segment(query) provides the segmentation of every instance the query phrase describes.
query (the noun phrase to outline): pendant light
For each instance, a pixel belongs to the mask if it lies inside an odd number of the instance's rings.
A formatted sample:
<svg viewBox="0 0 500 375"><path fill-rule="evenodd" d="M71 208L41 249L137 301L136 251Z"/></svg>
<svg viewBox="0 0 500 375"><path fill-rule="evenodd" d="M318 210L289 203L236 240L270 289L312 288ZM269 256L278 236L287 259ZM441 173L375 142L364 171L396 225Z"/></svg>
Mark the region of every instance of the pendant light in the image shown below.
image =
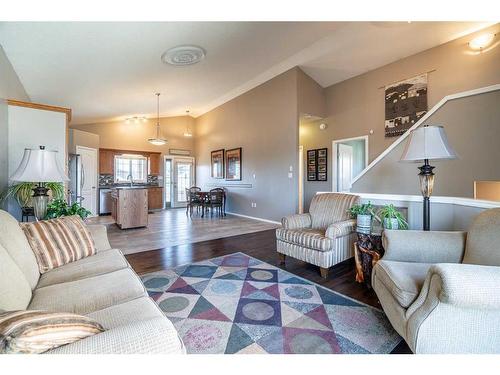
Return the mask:
<svg viewBox="0 0 500 375"><path fill-rule="evenodd" d="M189 110L187 110L186 113L186 129L184 135L186 137L192 137L193 135L189 128Z"/></svg>
<svg viewBox="0 0 500 375"><path fill-rule="evenodd" d="M156 132L156 136L157 137L148 139L148 142L154 145L161 146L161 145L165 145L167 142L167 140L161 137L160 134L160 126L159 107L159 99L160 93L156 93L157 99L157 117Z"/></svg>

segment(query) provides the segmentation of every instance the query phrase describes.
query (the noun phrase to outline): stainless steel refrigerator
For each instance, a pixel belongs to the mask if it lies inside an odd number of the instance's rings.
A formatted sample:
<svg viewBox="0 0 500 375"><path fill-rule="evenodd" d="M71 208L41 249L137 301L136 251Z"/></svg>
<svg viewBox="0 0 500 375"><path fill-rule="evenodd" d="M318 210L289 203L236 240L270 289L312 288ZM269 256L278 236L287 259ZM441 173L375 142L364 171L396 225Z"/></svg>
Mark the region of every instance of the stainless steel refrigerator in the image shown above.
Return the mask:
<svg viewBox="0 0 500 375"><path fill-rule="evenodd" d="M70 180L69 185L68 196L69 204L73 204L75 202L81 204L83 199L82 200L81 192L83 181L83 172L81 162L81 156L78 154L69 154L68 163L68 172Z"/></svg>

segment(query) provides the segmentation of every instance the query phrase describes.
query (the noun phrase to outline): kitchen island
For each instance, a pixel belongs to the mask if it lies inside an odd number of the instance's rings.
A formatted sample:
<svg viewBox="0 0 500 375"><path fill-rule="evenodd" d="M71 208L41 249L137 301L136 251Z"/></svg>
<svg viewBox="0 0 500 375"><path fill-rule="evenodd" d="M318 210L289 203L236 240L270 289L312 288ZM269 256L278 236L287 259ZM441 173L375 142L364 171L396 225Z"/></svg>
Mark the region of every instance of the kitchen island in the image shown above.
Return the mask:
<svg viewBox="0 0 500 375"><path fill-rule="evenodd" d="M121 187L116 187L111 189L111 197L112 201L111 208L111 213L117 225L122 229L145 227L148 225L148 188L141 186L123 186Z"/></svg>

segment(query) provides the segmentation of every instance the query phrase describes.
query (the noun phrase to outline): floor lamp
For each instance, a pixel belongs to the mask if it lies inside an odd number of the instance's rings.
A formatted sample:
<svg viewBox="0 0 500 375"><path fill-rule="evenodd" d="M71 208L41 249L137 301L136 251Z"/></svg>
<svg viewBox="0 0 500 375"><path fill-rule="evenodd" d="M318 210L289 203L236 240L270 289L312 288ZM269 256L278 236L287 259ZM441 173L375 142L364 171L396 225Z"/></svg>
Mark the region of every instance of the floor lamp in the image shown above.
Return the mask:
<svg viewBox="0 0 500 375"><path fill-rule="evenodd" d="M432 194L434 183L434 176L433 169L436 167L429 165L429 160L448 160L458 158L455 152L450 146L445 132L443 126L425 126L415 129L410 133L409 138L402 155L400 161L415 162L421 162L425 163L419 169L420 188L423 198L423 230L430 231L430 197Z"/></svg>
<svg viewBox="0 0 500 375"><path fill-rule="evenodd" d="M10 179L19 182L33 182L39 184L33 189L34 193L32 198L35 217L39 220L43 219L46 214L49 197L47 193L49 189L45 187L44 182L65 182L69 180L59 164L57 157L57 151L47 151L43 145L38 149L25 149L23 157L19 166Z"/></svg>

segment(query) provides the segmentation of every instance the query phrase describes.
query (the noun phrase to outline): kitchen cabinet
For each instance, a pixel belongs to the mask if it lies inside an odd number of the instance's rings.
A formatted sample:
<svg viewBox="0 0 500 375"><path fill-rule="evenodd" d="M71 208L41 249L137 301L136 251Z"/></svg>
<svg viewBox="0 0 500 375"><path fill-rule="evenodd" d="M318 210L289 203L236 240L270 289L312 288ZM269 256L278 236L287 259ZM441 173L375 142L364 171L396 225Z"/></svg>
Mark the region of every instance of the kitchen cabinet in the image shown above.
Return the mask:
<svg viewBox="0 0 500 375"><path fill-rule="evenodd" d="M161 187L150 187L148 193L148 208L149 210L162 209L163 207L163 188Z"/></svg>
<svg viewBox="0 0 500 375"><path fill-rule="evenodd" d="M149 174L152 175L159 175L160 173L160 166L161 154L159 153L151 153L149 156Z"/></svg>
<svg viewBox="0 0 500 375"><path fill-rule="evenodd" d="M148 188L114 188L111 193L112 201L112 216L115 220L116 224L122 229L144 227L148 225Z"/></svg>
<svg viewBox="0 0 500 375"><path fill-rule="evenodd" d="M108 174L113 175L114 173L114 161L115 151L111 150L101 149L99 151L99 173L102 174Z"/></svg>

